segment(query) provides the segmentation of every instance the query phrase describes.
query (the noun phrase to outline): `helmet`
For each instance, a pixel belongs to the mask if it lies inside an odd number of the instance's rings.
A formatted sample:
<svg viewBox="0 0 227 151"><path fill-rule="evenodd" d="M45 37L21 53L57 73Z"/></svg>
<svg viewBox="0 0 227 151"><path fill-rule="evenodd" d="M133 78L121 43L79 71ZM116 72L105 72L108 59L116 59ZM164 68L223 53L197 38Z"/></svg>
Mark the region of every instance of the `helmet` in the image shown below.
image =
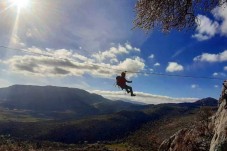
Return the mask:
<svg viewBox="0 0 227 151"><path fill-rule="evenodd" d="M122 71L121 76L125 76L125 74L127 73L123 72Z"/></svg>

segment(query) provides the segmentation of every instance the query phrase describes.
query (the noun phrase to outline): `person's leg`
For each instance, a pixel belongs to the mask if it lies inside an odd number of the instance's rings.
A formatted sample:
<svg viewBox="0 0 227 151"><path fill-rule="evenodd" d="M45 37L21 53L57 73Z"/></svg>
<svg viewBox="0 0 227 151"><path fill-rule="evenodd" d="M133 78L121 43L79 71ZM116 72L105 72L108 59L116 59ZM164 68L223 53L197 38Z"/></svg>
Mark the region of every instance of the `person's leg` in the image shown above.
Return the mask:
<svg viewBox="0 0 227 151"><path fill-rule="evenodd" d="M130 93L131 92L129 88L127 87L124 89L128 92L126 93Z"/></svg>
<svg viewBox="0 0 227 151"><path fill-rule="evenodd" d="M125 88L128 93L132 91L132 88L130 86L126 85L125 84Z"/></svg>
<svg viewBox="0 0 227 151"><path fill-rule="evenodd" d="M131 94L131 96L135 96L135 94L133 94L133 91L131 86L126 85L125 88L128 93L130 92Z"/></svg>
<svg viewBox="0 0 227 151"><path fill-rule="evenodd" d="M124 87L121 87L123 91L125 89L128 94L130 91L127 86L122 86Z"/></svg>

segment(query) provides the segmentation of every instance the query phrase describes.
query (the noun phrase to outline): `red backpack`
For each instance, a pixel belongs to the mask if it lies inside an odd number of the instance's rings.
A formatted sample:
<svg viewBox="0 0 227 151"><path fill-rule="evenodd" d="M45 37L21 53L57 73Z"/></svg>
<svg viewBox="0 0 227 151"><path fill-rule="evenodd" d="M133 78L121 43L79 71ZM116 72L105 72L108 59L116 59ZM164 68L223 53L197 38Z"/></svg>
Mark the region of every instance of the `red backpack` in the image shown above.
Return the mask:
<svg viewBox="0 0 227 151"><path fill-rule="evenodd" d="M122 88L123 89L125 84L123 78L121 76L117 76L116 79L116 85Z"/></svg>

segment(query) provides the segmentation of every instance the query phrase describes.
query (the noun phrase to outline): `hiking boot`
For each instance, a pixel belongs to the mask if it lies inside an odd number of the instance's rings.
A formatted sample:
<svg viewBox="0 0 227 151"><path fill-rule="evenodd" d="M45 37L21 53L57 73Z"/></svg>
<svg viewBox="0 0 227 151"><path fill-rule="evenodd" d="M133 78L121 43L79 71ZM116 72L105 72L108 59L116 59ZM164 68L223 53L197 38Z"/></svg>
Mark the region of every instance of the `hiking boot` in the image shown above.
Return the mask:
<svg viewBox="0 0 227 151"><path fill-rule="evenodd" d="M135 94L131 94L131 96L137 96Z"/></svg>

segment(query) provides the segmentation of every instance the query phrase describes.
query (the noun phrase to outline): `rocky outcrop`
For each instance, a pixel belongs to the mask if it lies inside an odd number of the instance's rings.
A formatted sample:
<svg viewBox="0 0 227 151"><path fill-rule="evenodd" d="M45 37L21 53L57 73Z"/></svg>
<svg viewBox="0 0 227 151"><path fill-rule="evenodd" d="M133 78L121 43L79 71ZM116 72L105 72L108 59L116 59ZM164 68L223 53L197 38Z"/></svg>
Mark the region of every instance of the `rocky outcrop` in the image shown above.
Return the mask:
<svg viewBox="0 0 227 151"><path fill-rule="evenodd" d="M159 151L227 151L227 107L226 103L227 93L227 81L224 81L223 86L222 92L219 101L219 107L216 113L214 114L209 122L207 127L195 125L193 128L189 129L183 129L179 131L174 135L170 138L164 141L161 145L159 149Z"/></svg>
<svg viewBox="0 0 227 151"><path fill-rule="evenodd" d="M212 118L212 124L214 124L214 134L211 143L210 147L210 151L227 151L227 109L224 108L224 107L226 103L226 99L222 98L224 99L221 99L220 105L218 110L214 116Z"/></svg>
<svg viewBox="0 0 227 151"><path fill-rule="evenodd" d="M159 149L159 151L207 151L209 150L210 142L210 138L202 131L199 128L195 127L191 129L183 129L179 131L174 135L168 139L164 141L161 145Z"/></svg>

